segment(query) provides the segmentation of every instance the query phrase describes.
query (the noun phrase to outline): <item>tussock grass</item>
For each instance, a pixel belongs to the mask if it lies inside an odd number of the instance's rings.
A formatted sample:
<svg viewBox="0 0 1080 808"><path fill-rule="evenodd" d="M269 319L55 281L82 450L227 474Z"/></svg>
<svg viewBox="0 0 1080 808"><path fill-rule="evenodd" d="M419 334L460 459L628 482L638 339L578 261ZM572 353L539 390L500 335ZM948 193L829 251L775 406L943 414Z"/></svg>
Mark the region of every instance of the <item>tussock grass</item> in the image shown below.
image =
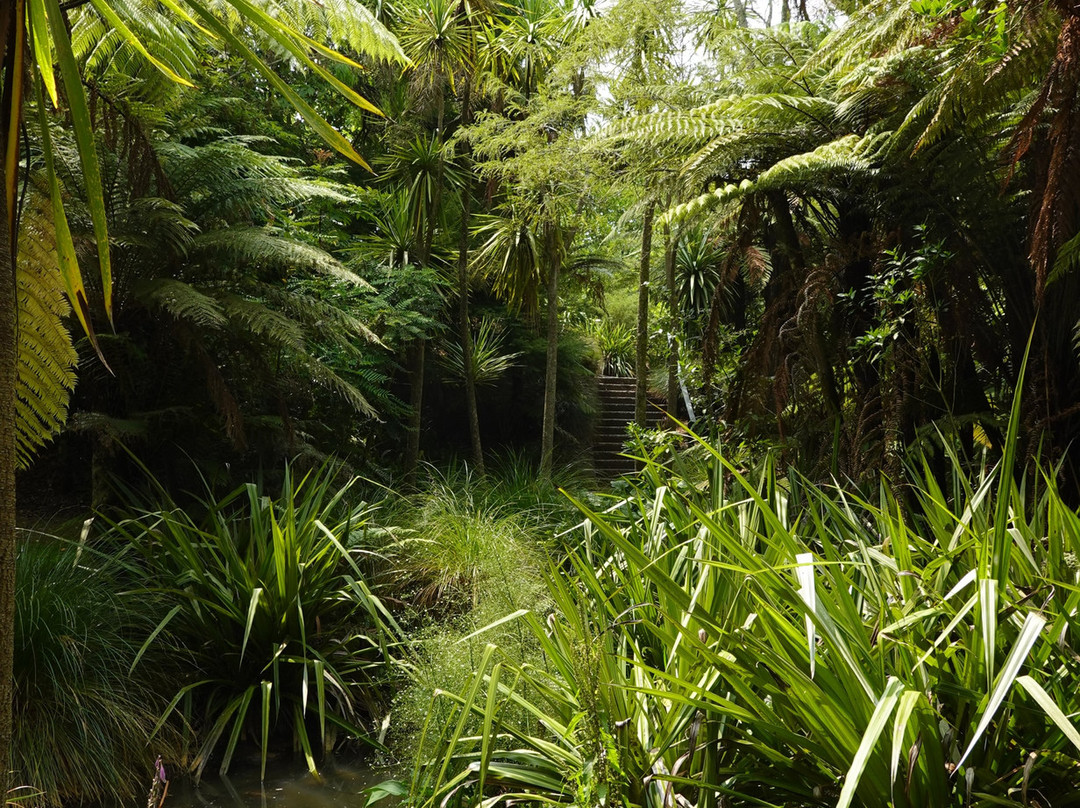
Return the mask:
<svg viewBox="0 0 1080 808"><path fill-rule="evenodd" d="M142 641L154 625L154 603L122 594L131 584L117 564L78 544L47 538L20 541L16 558L16 582L14 732L11 764L16 782L30 787L15 794L20 805L36 806L94 802L130 803L139 796L157 753L172 757L176 755L175 736L167 730L149 740L167 696L157 691L149 676L128 674ZM155 655L160 674L169 668L163 656Z"/></svg>
<svg viewBox="0 0 1080 808"><path fill-rule="evenodd" d="M163 600L169 610L146 643L164 636L189 652L193 668L177 690L167 711L179 708L192 717L199 737L191 765L198 776L216 754L222 774L227 771L242 738L258 744L264 774L271 739L284 734L315 771L319 744L330 749L339 733L362 740L370 735L363 726L373 682L381 680L398 632L395 621L368 585L364 549L351 546L371 515L373 505L353 497L353 482L338 486L334 467L326 466L297 478L287 467L280 490L273 495L249 483L219 498L208 495L201 504L201 517L166 500L162 506L138 512L113 524L109 538L138 557L131 563L145 578L145 591Z"/></svg>

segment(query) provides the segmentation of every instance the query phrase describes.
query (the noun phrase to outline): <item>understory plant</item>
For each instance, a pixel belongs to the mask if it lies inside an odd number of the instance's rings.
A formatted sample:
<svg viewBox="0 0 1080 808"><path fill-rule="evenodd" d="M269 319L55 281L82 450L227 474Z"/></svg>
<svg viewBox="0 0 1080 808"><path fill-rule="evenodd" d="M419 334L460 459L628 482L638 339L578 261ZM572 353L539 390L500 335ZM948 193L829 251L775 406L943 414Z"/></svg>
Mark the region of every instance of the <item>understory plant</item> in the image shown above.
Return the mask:
<svg viewBox="0 0 1080 808"><path fill-rule="evenodd" d="M916 456L903 484L882 481L872 494L781 475L771 463L744 475L716 447L698 441L713 462L706 478L685 478L658 461L649 461L629 494L602 513L583 504L578 543L548 576L553 608L516 614L543 649L542 657L521 663L492 642L465 688L442 697L455 708L452 721L428 726L430 753L417 761L409 791L417 804L504 805L525 800L568 805L717 806L743 804L781 806L1074 805L1080 780L1080 732L1076 730L1080 585L1080 519L1057 492L1053 475L1036 470L1018 479L1013 470L1017 406L1001 462L972 472L943 444L953 464L944 481Z"/></svg>
<svg viewBox="0 0 1080 808"><path fill-rule="evenodd" d="M131 586L120 566L85 546L48 536L20 540L16 556L14 703L14 732L10 765L14 782L23 786L10 799L31 808L72 803L129 803L138 796L156 753L171 758L176 751L169 732L159 734L152 744L148 742L165 699L155 688L144 668L131 677L128 672L144 637L154 627L153 604L121 593ZM163 666L164 658L156 655L151 664Z"/></svg>
<svg viewBox="0 0 1080 808"><path fill-rule="evenodd" d="M172 501L114 523L110 536L134 550L149 592L164 599L169 610L147 642L162 634L187 650L194 660L194 672L175 694L165 715L180 706L196 727L198 742L190 767L199 776L215 752L220 754L220 772L226 772L242 738L258 743L263 775L271 741L279 736L303 752L309 768L315 771L316 739L329 749L340 731L359 740L368 737L362 726L375 682L383 679L397 633L395 622L368 585L363 562L366 551L354 547L374 508L355 497L353 482L338 486L334 466L328 465L298 477L286 466L279 494L271 496L255 483L245 484L219 499L209 495L194 507L178 508Z"/></svg>
<svg viewBox="0 0 1080 808"><path fill-rule="evenodd" d="M607 317L587 322L583 332L594 341L601 355L603 375L612 376L629 377L634 375L635 349L635 334L630 327L616 320Z"/></svg>
<svg viewBox="0 0 1080 808"><path fill-rule="evenodd" d="M430 472L421 490L392 504L389 521L396 524L392 541L379 546L379 552L388 559L388 578L400 598L410 606L409 682L394 701L391 713L391 746L398 758L415 755L424 723L453 719L441 692L457 692L471 678L489 640L497 636L505 653L521 660L537 657L539 650L529 631L517 621L505 619L524 610L543 609L548 597L542 573L553 528L566 516L566 500L553 489L537 486L535 468L520 456L496 458L483 478L473 475L466 467ZM495 627L475 635L493 623Z"/></svg>

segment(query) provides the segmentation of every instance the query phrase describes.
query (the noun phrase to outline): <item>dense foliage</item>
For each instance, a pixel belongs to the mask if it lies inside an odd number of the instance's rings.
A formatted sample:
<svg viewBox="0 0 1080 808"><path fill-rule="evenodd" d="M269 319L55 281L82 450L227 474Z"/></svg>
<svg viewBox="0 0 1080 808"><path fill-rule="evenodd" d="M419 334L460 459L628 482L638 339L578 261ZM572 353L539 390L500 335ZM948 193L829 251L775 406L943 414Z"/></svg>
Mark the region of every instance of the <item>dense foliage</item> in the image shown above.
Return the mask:
<svg viewBox="0 0 1080 808"><path fill-rule="evenodd" d="M0 753L7 754L7 703L15 705L12 770L43 805L131 799L156 750L196 775L291 748L314 770L333 748L371 749L400 768L381 790L417 805L544 803L586 806L1067 805L1077 788L1076 645L1080 401L1080 157L1080 13L1064 0L744 2L361 0L18 0L0 13L0 248L7 303L0 306L0 361ZM24 517L101 514L79 542L27 534L14 549L11 474L17 463ZM635 475L611 482L591 449L616 435L639 457ZM634 377L634 404L612 404L597 376ZM666 398L670 431L649 431L651 403Z"/></svg>

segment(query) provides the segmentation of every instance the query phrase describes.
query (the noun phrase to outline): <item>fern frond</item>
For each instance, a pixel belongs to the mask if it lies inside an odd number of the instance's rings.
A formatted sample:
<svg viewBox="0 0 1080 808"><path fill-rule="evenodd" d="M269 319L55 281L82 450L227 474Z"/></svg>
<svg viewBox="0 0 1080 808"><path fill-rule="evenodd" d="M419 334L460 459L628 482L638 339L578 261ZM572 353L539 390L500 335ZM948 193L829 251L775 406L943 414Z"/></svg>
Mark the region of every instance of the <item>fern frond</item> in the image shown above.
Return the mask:
<svg viewBox="0 0 1080 808"><path fill-rule="evenodd" d="M781 189L788 190L807 189L812 192L828 187L830 179L835 176L847 178L872 171L878 153L889 139L891 132L864 137L850 135L824 144L809 152L792 156L779 161L752 180L747 179L738 184L728 184L703 194L664 213L660 218L660 225L667 225L735 200L749 193Z"/></svg>
<svg viewBox="0 0 1080 808"><path fill-rule="evenodd" d="M298 322L256 301L246 299L237 295L223 295L221 299L223 310L229 319L242 325L251 336L280 348L288 348L300 353L304 353L306 344L302 327Z"/></svg>
<svg viewBox="0 0 1080 808"><path fill-rule="evenodd" d="M154 278L139 283L135 289L135 295L148 307L161 309L177 319L186 320L198 326L209 328L219 328L225 326L228 322L221 305L217 300L201 292L183 281L172 278Z"/></svg>
<svg viewBox="0 0 1080 808"><path fill-rule="evenodd" d="M193 239L192 254L211 256L220 261L223 255L260 267L276 269L288 273L297 270L306 270L328 275L342 281L361 287L371 288L366 281L328 253L314 246L281 235L269 228L255 227L241 228L237 227L203 233Z"/></svg>
<svg viewBox="0 0 1080 808"><path fill-rule="evenodd" d="M291 317L303 323L331 342L347 348L354 348L354 338L359 338L369 343L384 347L382 341L365 323L342 308L309 295L267 287L261 290L263 297Z"/></svg>
<svg viewBox="0 0 1080 808"><path fill-rule="evenodd" d="M260 2L273 17L295 27L317 41L382 61L406 64L407 60L395 36L389 32L368 8L356 0L261 0Z"/></svg>
<svg viewBox="0 0 1080 808"><path fill-rule="evenodd" d="M21 469L28 465L35 451L59 432L65 421L71 392L74 388L77 357L63 319L70 313L60 278L48 199L33 188L27 196L20 224L19 251L16 272L18 304L18 372L16 414L16 460Z"/></svg>
<svg viewBox="0 0 1080 808"><path fill-rule="evenodd" d="M352 407L358 413L373 418L377 417L377 413L359 389L336 373L320 361L306 353L298 353L291 357L299 372L308 376L312 382L338 395Z"/></svg>

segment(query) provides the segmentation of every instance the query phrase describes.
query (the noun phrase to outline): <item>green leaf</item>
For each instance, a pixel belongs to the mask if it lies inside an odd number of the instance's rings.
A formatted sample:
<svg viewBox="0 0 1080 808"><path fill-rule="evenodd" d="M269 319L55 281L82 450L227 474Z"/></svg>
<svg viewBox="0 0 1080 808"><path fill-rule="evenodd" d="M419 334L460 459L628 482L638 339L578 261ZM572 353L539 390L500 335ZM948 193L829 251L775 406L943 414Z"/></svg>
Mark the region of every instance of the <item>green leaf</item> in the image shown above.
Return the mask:
<svg viewBox="0 0 1080 808"><path fill-rule="evenodd" d="M260 597L263 593L262 587L255 587L252 592L249 602L245 627L241 650L240 661L241 663L243 660Z"/></svg>
<svg viewBox="0 0 1080 808"><path fill-rule="evenodd" d="M370 167L345 138L335 129L280 77L259 58L256 53L235 35L205 7L201 3L190 2L191 7L204 23L227 43L229 47L237 52L269 82L290 103L312 128L325 142L344 156L371 171Z"/></svg>
<svg viewBox="0 0 1080 808"><path fill-rule="evenodd" d="M155 67L166 76L173 81L187 87L195 87L192 83L176 73L167 65L150 53L137 35L133 33L123 20L111 7L109 3L104 0L90 0L96 11L120 34L122 38Z"/></svg>
<svg viewBox="0 0 1080 808"><path fill-rule="evenodd" d="M904 687L903 683L895 677L890 677L883 693L877 704L846 776L838 803L836 808L847 808L852 804L858 784L873 749L884 730L890 715Z"/></svg>
<svg viewBox="0 0 1080 808"><path fill-rule="evenodd" d="M956 765L957 771L962 766L989 725L1017 676L1032 647L1033 647L1046 623L1045 617L1029 612L1014 646L1001 670L1000 677L967 748Z"/></svg>
<svg viewBox="0 0 1080 808"><path fill-rule="evenodd" d="M265 680L261 682L262 701L261 706L261 720L260 781L264 783L268 750L268 743L270 722L271 695L273 683Z"/></svg>
<svg viewBox="0 0 1080 808"><path fill-rule="evenodd" d="M101 177L94 140L93 126L82 82L79 65L74 56L64 18L57 0L44 0L47 5L48 20L64 86L84 179L87 204L92 222L97 249L105 312L112 323L112 279L106 210ZM85 293L80 298L72 299L73 308L88 310ZM82 324L91 335L87 321ZM80 277L76 291L82 286Z"/></svg>
<svg viewBox="0 0 1080 808"><path fill-rule="evenodd" d="M1016 680L1037 702L1073 745L1080 751L1080 733L1053 699L1038 682L1028 675L1022 675Z"/></svg>

